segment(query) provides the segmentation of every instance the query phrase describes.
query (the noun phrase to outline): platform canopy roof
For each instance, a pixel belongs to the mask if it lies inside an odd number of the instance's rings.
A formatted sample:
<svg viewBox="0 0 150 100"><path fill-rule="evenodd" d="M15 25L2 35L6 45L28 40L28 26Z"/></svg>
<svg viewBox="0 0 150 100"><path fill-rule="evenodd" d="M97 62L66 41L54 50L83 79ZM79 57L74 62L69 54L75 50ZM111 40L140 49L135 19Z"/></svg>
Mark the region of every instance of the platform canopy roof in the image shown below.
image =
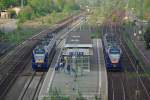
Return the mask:
<svg viewBox="0 0 150 100"><path fill-rule="evenodd" d="M92 43L91 38L89 34L85 32L78 32L74 31L76 32L71 32L66 39L65 48L70 48L68 47L75 48L92 48Z"/></svg>

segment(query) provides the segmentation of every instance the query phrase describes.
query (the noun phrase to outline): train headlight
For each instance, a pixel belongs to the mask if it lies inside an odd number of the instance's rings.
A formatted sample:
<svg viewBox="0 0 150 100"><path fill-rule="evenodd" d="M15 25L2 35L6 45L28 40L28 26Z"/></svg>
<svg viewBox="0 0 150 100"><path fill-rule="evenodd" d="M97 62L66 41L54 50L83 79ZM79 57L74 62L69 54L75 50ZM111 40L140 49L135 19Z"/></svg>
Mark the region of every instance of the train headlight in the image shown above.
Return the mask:
<svg viewBox="0 0 150 100"><path fill-rule="evenodd" d="M36 63L44 63L44 61L42 60L36 60Z"/></svg>

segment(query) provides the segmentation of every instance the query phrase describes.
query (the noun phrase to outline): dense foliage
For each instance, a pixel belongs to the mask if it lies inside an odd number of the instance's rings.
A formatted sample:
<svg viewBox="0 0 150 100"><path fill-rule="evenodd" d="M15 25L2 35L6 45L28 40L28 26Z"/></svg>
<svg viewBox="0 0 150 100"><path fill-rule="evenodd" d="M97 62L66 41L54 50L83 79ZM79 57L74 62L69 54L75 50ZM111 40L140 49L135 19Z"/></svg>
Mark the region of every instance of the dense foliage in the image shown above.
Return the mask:
<svg viewBox="0 0 150 100"><path fill-rule="evenodd" d="M76 10L79 9L79 6L77 5L75 0L0 0L0 10L4 10L10 8L10 7L19 6L23 3L24 7L24 8L19 15L18 19L19 18L22 22L23 21L27 19L32 19L32 18L40 16L49 14L53 12L59 12L66 11L68 12L72 10Z"/></svg>
<svg viewBox="0 0 150 100"><path fill-rule="evenodd" d="M19 15L19 17L18 17L20 20L22 22L27 19L31 19L35 17L42 16L55 12L61 12L66 11L68 12L72 10L78 10L79 8L80 7L76 4L75 0L28 0L28 2L27 6L24 7L24 8Z"/></svg>
<svg viewBox="0 0 150 100"><path fill-rule="evenodd" d="M135 14L140 18L144 18L150 20L150 0L129 0L128 2L128 6L130 10L131 8Z"/></svg>
<svg viewBox="0 0 150 100"><path fill-rule="evenodd" d="M102 8L99 10L104 9L103 12L107 14L110 14L112 11L113 10L127 9L126 8L130 11L133 10L134 13L140 18L142 18L150 20L150 0L77 0L79 4L83 6L87 6L87 5L89 6Z"/></svg>
<svg viewBox="0 0 150 100"><path fill-rule="evenodd" d="M38 31L40 31L45 28L50 26L64 19L72 14L80 12L78 11L80 7L76 4L75 0L0 0L0 11L7 10L10 14L12 18L18 18L17 24L18 28L13 32L7 34L7 33L0 31L0 41L9 41L14 43L18 43L23 40L34 34ZM15 7L20 7L21 6L21 11L18 16L16 13L13 9L10 8ZM26 20L30 20L31 21L26 21ZM23 2L23 6L20 5L22 5ZM24 22L26 23L23 23Z"/></svg>
<svg viewBox="0 0 150 100"><path fill-rule="evenodd" d="M16 6L20 6L21 4L21 0L0 0L0 10L2 10L6 9L10 7ZM22 0L24 5L26 5L27 4L27 0Z"/></svg>
<svg viewBox="0 0 150 100"><path fill-rule="evenodd" d="M144 35L145 42L146 44L146 48L149 49L150 49L150 28L149 26L146 30L146 31Z"/></svg>

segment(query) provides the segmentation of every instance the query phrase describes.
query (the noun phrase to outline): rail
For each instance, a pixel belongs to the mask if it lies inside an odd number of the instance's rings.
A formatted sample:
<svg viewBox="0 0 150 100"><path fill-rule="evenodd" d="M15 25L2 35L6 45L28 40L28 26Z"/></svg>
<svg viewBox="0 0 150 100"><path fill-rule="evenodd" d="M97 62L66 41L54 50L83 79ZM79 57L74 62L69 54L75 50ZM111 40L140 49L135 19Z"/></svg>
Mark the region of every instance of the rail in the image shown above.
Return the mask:
<svg viewBox="0 0 150 100"><path fill-rule="evenodd" d="M123 36L120 35L121 40L123 49L124 49L128 56L128 58L129 58L134 69L137 74L138 80L141 84L148 98L150 99L150 95L148 91L150 91L150 88L146 88L148 87L146 83L145 84L143 77L142 79L142 74L145 73L146 73L145 75L148 83L150 83L150 79L148 74L146 72L145 68L141 62L140 62L139 58L136 58L138 57L134 55L132 51L129 47L126 40L125 40Z"/></svg>
<svg viewBox="0 0 150 100"><path fill-rule="evenodd" d="M16 66L12 66L12 68L10 68L9 72L5 72L8 74L5 77L5 79L4 77L2 82L1 80L0 87L0 99L3 100L10 87L12 86L16 79L23 70L24 70L25 66L30 59L28 58L30 53L29 52L32 52L32 47L33 48L32 46L37 45L35 44L37 43L33 44L32 45L30 48L31 50L28 50L28 52L26 51L23 53L21 50L20 53L23 54L22 57L22 61L24 61L23 63L18 61L15 65ZM25 47L23 46L29 42L29 41L33 39L40 38L43 36L46 36L47 33L52 32L57 32L59 31L71 23L75 20L76 20L83 14L78 14L80 15L77 15L74 17L70 19L68 19L64 22L60 23L60 25L57 25L49 29L45 30L34 36L29 39L28 39L23 42L19 44L18 45L16 48ZM11 55L9 55L5 58L8 58L12 56ZM19 49L16 49L12 52L14 52ZM12 61L7 61L10 62ZM2 69L1 71L3 72ZM4 59L6 60L8 59ZM7 68L6 66L5 68ZM15 57L14 58L15 60ZM6 64L7 66L7 63ZM23 67L20 67L21 66Z"/></svg>
<svg viewBox="0 0 150 100"><path fill-rule="evenodd" d="M29 91L31 91L30 85L31 87L35 81L36 76L36 72L34 72L30 79L27 83L27 86L26 84L24 90L19 97L19 99L17 100L27 100L25 99L33 100L33 99L38 97L35 96L38 91L39 93L38 89L41 83L42 83L42 79L44 78L45 73L43 72L42 71L40 76L37 77L40 77L38 81L39 82L35 82L37 83L36 86L35 90L33 92L35 93L32 93L32 97L30 92L30 98L29 96L28 98L29 95L27 95ZM36 81L37 81L37 80L36 79Z"/></svg>

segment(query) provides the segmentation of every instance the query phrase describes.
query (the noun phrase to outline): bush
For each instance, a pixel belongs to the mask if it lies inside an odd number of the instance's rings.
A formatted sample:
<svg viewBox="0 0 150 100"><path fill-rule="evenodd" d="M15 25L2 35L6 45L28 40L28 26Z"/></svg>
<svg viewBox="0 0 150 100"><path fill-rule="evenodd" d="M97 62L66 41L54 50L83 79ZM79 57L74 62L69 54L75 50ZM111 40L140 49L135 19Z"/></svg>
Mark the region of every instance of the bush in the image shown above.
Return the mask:
<svg viewBox="0 0 150 100"><path fill-rule="evenodd" d="M0 42L4 40L3 39L5 38L5 33L0 30Z"/></svg>
<svg viewBox="0 0 150 100"><path fill-rule="evenodd" d="M24 22L24 21L32 19L33 10L32 9L30 6L25 7L23 10L22 9L18 16L19 22Z"/></svg>
<svg viewBox="0 0 150 100"><path fill-rule="evenodd" d="M9 13L11 18L16 18L17 16L16 11L12 9L8 9L8 13Z"/></svg>
<svg viewBox="0 0 150 100"><path fill-rule="evenodd" d="M117 16L112 16L112 21L115 22L117 21Z"/></svg>
<svg viewBox="0 0 150 100"><path fill-rule="evenodd" d="M5 33L0 30L0 36L1 38L4 34Z"/></svg>

